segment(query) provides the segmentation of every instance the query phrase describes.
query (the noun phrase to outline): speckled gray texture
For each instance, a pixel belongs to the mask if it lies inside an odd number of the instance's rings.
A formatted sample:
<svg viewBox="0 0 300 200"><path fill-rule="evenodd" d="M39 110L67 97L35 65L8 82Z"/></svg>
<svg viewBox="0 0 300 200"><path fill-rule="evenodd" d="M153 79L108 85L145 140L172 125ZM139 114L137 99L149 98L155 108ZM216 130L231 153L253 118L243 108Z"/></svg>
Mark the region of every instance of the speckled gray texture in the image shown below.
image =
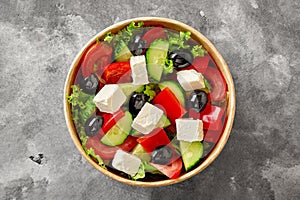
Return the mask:
<svg viewBox="0 0 300 200"><path fill-rule="evenodd" d="M0 143L0 199L171 199L296 199L300 199L300 38L300 2L292 0L206 0L202 1L156 0L97 1L93 0L82 1L70 0L41 1L35 0L0 0L0 7ZM200 31L215 44L227 62L235 80L237 104L236 117L230 138L222 153L205 171L189 180L172 186L157 188L138 188L121 184L106 177L94 169L77 151L70 137L64 120L63 109L63 86L70 64L77 53L89 39L102 29L116 22L139 16L156 16L172 18L184 22Z"/></svg>

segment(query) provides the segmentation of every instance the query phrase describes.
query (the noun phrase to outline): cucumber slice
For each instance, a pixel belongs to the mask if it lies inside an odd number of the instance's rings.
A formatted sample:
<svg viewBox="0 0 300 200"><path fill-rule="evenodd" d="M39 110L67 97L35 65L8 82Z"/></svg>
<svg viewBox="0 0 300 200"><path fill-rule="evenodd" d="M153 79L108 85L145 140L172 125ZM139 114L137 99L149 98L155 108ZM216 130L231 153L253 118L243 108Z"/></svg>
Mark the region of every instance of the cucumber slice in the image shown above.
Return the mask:
<svg viewBox="0 0 300 200"><path fill-rule="evenodd" d="M123 40L120 40L120 42L118 48L115 48L114 55L116 61L121 62L125 62L130 60L130 57L134 56L133 55Z"/></svg>
<svg viewBox="0 0 300 200"><path fill-rule="evenodd" d="M143 84L142 86L138 85L134 85L131 83L122 83L117 85L120 87L127 98L127 99L130 98L131 95L134 91L139 90L142 88L144 88Z"/></svg>
<svg viewBox="0 0 300 200"><path fill-rule="evenodd" d="M132 114L131 116L130 112L126 111L125 114L125 116L120 119L105 135L101 138L101 142L106 145L111 146L116 146L122 144L125 140L129 134L131 130L132 118Z"/></svg>
<svg viewBox="0 0 300 200"><path fill-rule="evenodd" d="M159 88L162 90L167 87L171 90L178 100L184 107L185 105L185 93L182 87L177 82L173 81L165 81L160 83L159 84Z"/></svg>
<svg viewBox="0 0 300 200"><path fill-rule="evenodd" d="M201 142L195 141L197 142L192 142L180 141L180 147L182 158L184 165L186 171L190 170L193 167L199 162L203 154L203 146Z"/></svg>
<svg viewBox="0 0 300 200"><path fill-rule="evenodd" d="M151 43L150 47L149 48L146 53L147 65L149 75L155 80L158 81L160 81L163 70L167 56L169 45L168 41L162 39L158 39Z"/></svg>
<svg viewBox="0 0 300 200"><path fill-rule="evenodd" d="M157 127L161 128L165 128L171 125L171 123L169 119L168 119L166 115L163 114L159 121L157 125Z"/></svg>
<svg viewBox="0 0 300 200"><path fill-rule="evenodd" d="M149 154L143 147L141 144L137 144L132 151L132 154L136 156L142 160L145 161L149 162L151 160L151 156Z"/></svg>

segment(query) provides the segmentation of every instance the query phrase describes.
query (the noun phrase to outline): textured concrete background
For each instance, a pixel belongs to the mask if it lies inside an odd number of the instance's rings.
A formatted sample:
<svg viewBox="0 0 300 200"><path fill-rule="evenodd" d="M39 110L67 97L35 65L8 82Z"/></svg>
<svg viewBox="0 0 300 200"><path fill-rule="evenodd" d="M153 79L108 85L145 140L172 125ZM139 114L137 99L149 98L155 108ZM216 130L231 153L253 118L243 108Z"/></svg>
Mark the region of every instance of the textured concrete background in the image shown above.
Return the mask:
<svg viewBox="0 0 300 200"><path fill-rule="evenodd" d="M170 0L166 1L156 0L97 1L93 0L82 1L70 0L41 1L35 0L0 0L0 123L1 143L0 170L0 199L171 199L300 199L300 47L300 2L292 0L216 0L190 1ZM94 169L81 156L76 149L69 135L63 116L63 86L71 62L79 50L91 37L104 28L116 22L139 16L154 16L167 17L184 22L200 31L212 41L227 61L235 81L237 102L236 117L231 136L222 153L204 172L187 181L171 186L159 188L138 188L125 185L109 179Z"/></svg>

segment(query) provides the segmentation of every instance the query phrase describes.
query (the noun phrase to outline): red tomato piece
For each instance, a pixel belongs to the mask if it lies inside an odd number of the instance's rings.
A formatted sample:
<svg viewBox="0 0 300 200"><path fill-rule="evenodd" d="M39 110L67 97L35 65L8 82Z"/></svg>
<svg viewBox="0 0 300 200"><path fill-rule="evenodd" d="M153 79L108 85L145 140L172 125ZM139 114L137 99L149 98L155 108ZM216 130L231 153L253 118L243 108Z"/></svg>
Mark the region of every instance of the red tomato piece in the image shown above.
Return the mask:
<svg viewBox="0 0 300 200"><path fill-rule="evenodd" d="M103 124L99 132L100 135L103 135L115 125L118 120L122 118L125 114L122 109L119 109L118 111L112 114L111 113L99 112L99 114L96 114L102 116L104 120Z"/></svg>
<svg viewBox="0 0 300 200"><path fill-rule="evenodd" d="M95 73L98 75L102 73L105 66L112 62L112 55L113 51L112 48L103 43L98 42L98 43L93 44L87 51L83 57L82 64L81 63L82 74L84 78L89 76L91 73Z"/></svg>
<svg viewBox="0 0 300 200"><path fill-rule="evenodd" d="M165 175L171 179L175 179L176 178L180 175L182 168L182 161L180 157L179 159L175 160L175 161L168 165L163 165L152 163L150 161L150 164L156 168Z"/></svg>
<svg viewBox="0 0 300 200"><path fill-rule="evenodd" d="M95 154L100 156L103 159L112 159L118 149L121 149L127 152L133 149L137 144L136 138L132 136L128 136L125 141L121 145L115 146L109 146L105 145L100 141L99 137L95 136L93 137L89 137L86 143L86 147L89 149L91 148L94 150Z"/></svg>
<svg viewBox="0 0 300 200"><path fill-rule="evenodd" d="M208 66L204 74L204 77L208 80L212 87L212 90L210 94L211 98L212 102L213 101L223 100L225 98L227 89L226 83L222 75L218 69Z"/></svg>
<svg viewBox="0 0 300 200"><path fill-rule="evenodd" d="M219 131L207 130L208 131L204 131L204 141L205 141L213 143L217 143L217 142L219 139L221 135L222 131L220 129Z"/></svg>
<svg viewBox="0 0 300 200"><path fill-rule="evenodd" d="M165 111L165 112L167 116L170 120L173 125L175 123L175 119L180 118L187 112L186 110L180 103L170 89L166 87L166 88L156 95L152 101L153 104Z"/></svg>
<svg viewBox="0 0 300 200"><path fill-rule="evenodd" d="M203 123L203 128L208 130L221 130L222 128L222 119L224 112L224 111L221 107L210 105L211 106L207 106L203 111L201 119Z"/></svg>
<svg viewBox="0 0 300 200"><path fill-rule="evenodd" d="M185 68L187 70L193 69L203 74L205 73L208 66L209 62L211 59L210 55L208 54L202 57L196 57L192 63L189 67Z"/></svg>
<svg viewBox="0 0 300 200"><path fill-rule="evenodd" d="M145 47L148 48L153 41L157 39L166 39L166 35L163 28L161 27L155 27L153 28L148 31L143 35L142 40L146 41L146 43Z"/></svg>
<svg viewBox="0 0 300 200"><path fill-rule="evenodd" d="M102 81L104 81L104 84L126 83L131 81L131 70L130 63L128 62L114 62L116 63L112 63L107 66L106 67L102 75Z"/></svg>
<svg viewBox="0 0 300 200"><path fill-rule="evenodd" d="M215 130L213 131L221 130L222 128L223 123L222 120L224 114L224 110L220 107L216 106L214 106L208 103L205 108L202 112L198 113L192 109L189 110L189 117L193 118L194 119L201 119L203 123L203 129L210 130Z"/></svg>

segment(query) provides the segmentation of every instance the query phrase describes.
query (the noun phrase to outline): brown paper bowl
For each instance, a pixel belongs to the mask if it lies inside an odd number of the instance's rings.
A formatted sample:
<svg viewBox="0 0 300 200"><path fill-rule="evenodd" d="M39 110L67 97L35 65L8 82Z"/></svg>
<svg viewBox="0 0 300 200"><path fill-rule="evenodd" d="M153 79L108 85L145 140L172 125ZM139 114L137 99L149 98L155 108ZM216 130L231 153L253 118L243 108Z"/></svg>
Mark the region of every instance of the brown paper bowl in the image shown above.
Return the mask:
<svg viewBox="0 0 300 200"><path fill-rule="evenodd" d="M174 184L189 179L202 171L212 163L220 153L224 147L229 137L233 123L235 112L235 94L234 85L230 71L226 63L221 55L210 41L195 29L181 22L172 19L152 17L141 17L120 22L109 27L100 32L83 47L73 61L66 79L64 91L64 113L69 132L78 150L87 161L99 171L105 175L117 181L131 185L148 187L159 186L164 186ZM131 21L138 22L143 21L147 25L158 25L175 30L182 31L191 31L191 37L198 42L206 49L213 59L223 75L226 81L228 89L227 96L227 102L224 131L218 142L205 160L197 167L191 171L175 179L156 181L151 182L135 181L127 179L102 168L87 155L83 149L72 120L71 108L67 100L66 96L71 94L71 86L74 82L76 74L79 68L78 64L85 51L93 44L96 38L103 39L107 32L117 33L120 30L127 26Z"/></svg>

